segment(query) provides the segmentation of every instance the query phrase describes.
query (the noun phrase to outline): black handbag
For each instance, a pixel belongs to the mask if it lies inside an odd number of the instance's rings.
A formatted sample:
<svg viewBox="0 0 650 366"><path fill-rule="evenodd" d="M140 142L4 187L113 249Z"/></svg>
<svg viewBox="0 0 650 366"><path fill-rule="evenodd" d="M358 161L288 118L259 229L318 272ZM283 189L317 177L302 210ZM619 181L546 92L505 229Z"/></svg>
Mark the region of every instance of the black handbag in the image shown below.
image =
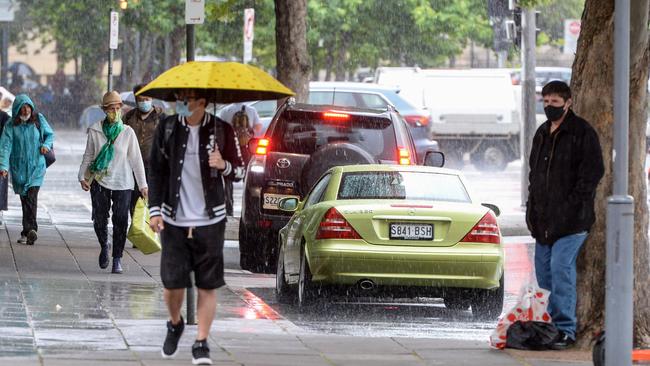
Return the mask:
<svg viewBox="0 0 650 366"><path fill-rule="evenodd" d="M56 160L56 158L54 150L54 146L52 146L52 147L47 153L43 154L45 159L46 167L47 168L49 168ZM44 142L44 138L42 132L40 123L37 116L37 120L35 121L35 125L39 131L41 146Z"/></svg>

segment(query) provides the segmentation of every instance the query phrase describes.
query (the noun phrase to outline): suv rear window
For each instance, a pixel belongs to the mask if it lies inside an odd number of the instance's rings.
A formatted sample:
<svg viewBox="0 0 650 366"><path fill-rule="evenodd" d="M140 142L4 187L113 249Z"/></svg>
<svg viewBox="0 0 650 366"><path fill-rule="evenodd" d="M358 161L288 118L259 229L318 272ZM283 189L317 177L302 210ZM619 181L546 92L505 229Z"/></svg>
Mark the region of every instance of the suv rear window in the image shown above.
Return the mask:
<svg viewBox="0 0 650 366"><path fill-rule="evenodd" d="M338 194L338 199L399 199L454 202L462 202L467 203L471 202L467 192L459 177L455 175L420 172L411 172L379 171L377 172L356 172L343 174Z"/></svg>
<svg viewBox="0 0 650 366"><path fill-rule="evenodd" d="M395 132L390 119L386 118L371 117L350 115L350 119L326 119L321 112L288 111L281 116L272 132L273 151L311 155L322 146L337 142L345 142L357 145L378 159L395 161L397 151Z"/></svg>

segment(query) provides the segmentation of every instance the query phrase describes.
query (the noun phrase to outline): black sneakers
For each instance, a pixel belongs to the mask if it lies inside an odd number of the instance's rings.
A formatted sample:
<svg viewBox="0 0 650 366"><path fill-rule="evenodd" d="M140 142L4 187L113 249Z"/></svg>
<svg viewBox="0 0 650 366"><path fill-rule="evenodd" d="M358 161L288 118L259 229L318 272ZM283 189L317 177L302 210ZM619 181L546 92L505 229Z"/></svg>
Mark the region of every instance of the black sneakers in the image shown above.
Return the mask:
<svg viewBox="0 0 650 366"><path fill-rule="evenodd" d="M107 268L109 264L109 249L108 245L106 245L101 247L101 249L99 257L99 266L102 270L103 269Z"/></svg>
<svg viewBox="0 0 650 366"><path fill-rule="evenodd" d="M180 323L175 325L172 324L171 320L167 322L167 333L162 350L162 357L166 359L169 358L173 358L177 354L178 350L178 343L184 330L184 320L181 315Z"/></svg>
<svg viewBox="0 0 650 366"><path fill-rule="evenodd" d="M560 332L553 344L551 344L550 348L554 350L564 350L572 346L575 342L575 340L568 335L561 331Z"/></svg>
<svg viewBox="0 0 650 366"><path fill-rule="evenodd" d="M34 245L35 241L37 240L38 236L36 231L32 229L26 235L26 244L29 245Z"/></svg>
<svg viewBox="0 0 650 366"><path fill-rule="evenodd" d="M196 340L192 347L192 365L212 365L212 361L210 358L209 349L208 345L207 340L201 340L203 341Z"/></svg>

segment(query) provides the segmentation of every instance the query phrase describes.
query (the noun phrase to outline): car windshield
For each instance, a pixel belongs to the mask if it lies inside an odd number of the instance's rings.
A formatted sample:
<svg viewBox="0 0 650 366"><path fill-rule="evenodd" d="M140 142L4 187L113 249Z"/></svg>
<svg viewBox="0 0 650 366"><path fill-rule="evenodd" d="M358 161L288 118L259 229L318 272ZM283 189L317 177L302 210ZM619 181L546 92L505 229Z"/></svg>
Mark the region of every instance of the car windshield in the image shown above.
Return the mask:
<svg viewBox="0 0 650 366"><path fill-rule="evenodd" d="M338 199L398 199L453 202L462 202L467 203L471 202L468 194L458 175L436 173L404 171L400 172L390 171L377 171L375 172L352 172L343 174L338 194Z"/></svg>
<svg viewBox="0 0 650 366"><path fill-rule="evenodd" d="M294 113L284 114L272 132L273 150L279 152L304 154L311 155L320 148L333 143L342 142L357 145L375 157L382 160L395 160L397 149L395 132L390 119L386 118L350 116L350 120L344 120L320 118L316 118L314 113Z"/></svg>

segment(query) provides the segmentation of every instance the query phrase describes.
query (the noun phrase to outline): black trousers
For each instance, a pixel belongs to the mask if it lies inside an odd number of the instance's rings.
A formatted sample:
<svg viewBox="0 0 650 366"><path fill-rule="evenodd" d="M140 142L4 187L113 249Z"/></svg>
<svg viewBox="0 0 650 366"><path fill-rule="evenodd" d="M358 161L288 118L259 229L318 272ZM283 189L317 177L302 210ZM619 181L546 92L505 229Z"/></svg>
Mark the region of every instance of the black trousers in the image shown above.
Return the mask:
<svg viewBox="0 0 650 366"><path fill-rule="evenodd" d="M30 230L38 231L37 218L37 210L38 194L41 187L32 187L27 190L27 195L24 196L20 195L23 217L22 219L23 229L20 236L26 236Z"/></svg>
<svg viewBox="0 0 650 366"><path fill-rule="evenodd" d="M234 216L233 211L234 204L233 193L233 181L230 179L225 178L223 179L224 183L225 200L226 208L226 212L227 216Z"/></svg>
<svg viewBox="0 0 650 366"><path fill-rule="evenodd" d="M128 219L130 204L132 190L111 190L101 186L97 182L93 182L91 186L92 216L94 227L100 246L108 245L108 220L112 210L113 236L113 241L112 258L121 258L123 253L128 227Z"/></svg>

